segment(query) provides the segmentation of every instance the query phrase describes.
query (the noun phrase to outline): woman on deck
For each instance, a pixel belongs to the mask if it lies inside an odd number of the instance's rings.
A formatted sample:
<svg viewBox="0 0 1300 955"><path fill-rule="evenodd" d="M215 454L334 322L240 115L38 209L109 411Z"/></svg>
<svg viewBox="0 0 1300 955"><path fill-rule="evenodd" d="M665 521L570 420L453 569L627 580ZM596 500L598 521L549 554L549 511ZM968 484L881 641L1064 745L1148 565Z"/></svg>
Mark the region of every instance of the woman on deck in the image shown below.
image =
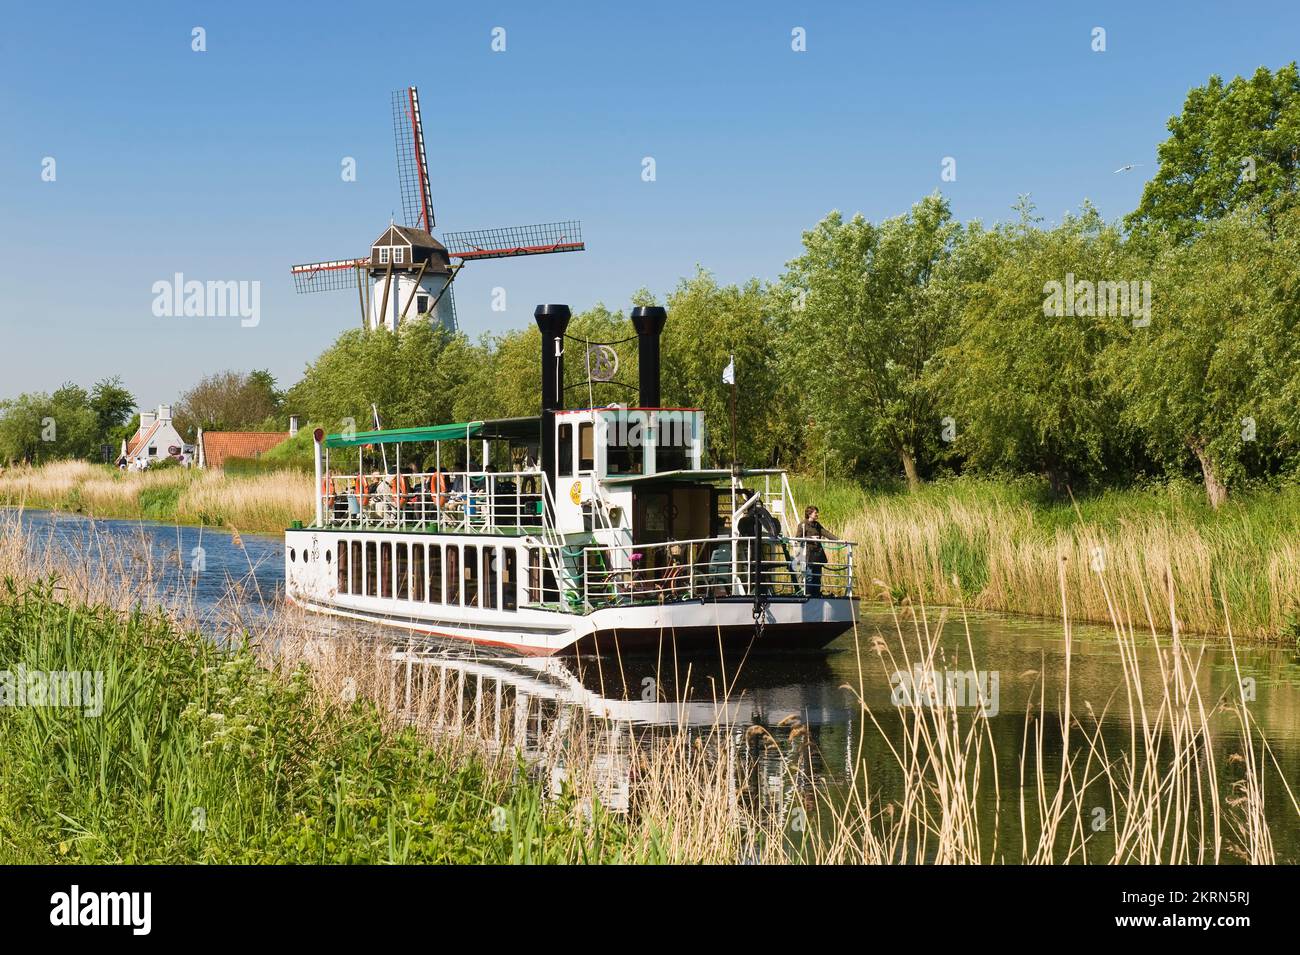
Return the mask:
<svg viewBox="0 0 1300 955"><path fill-rule="evenodd" d="M805 567L804 572L806 596L820 597L823 566L828 562L823 540L839 541L838 537L825 529L818 520L819 512L816 506L810 505L805 508L805 517L796 530L796 536L802 542L804 549Z"/></svg>

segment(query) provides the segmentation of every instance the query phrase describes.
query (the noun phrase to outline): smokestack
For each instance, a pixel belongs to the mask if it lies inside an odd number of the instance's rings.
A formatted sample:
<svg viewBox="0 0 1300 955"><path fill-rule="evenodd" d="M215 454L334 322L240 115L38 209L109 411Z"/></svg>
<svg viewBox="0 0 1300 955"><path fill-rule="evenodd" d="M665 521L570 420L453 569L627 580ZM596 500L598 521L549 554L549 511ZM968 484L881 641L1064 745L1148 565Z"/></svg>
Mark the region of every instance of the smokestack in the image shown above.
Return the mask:
<svg viewBox="0 0 1300 955"><path fill-rule="evenodd" d="M571 316L569 306L561 304L544 304L536 307L534 317L541 334L541 416L542 420L541 461L542 470L553 484L556 478L556 441L554 419L554 412L563 406L563 337Z"/></svg>
<svg viewBox="0 0 1300 955"><path fill-rule="evenodd" d="M638 337L639 405L646 408L656 408L661 405L660 382L660 335L666 323L666 309L660 306L637 306L631 310L631 319Z"/></svg>

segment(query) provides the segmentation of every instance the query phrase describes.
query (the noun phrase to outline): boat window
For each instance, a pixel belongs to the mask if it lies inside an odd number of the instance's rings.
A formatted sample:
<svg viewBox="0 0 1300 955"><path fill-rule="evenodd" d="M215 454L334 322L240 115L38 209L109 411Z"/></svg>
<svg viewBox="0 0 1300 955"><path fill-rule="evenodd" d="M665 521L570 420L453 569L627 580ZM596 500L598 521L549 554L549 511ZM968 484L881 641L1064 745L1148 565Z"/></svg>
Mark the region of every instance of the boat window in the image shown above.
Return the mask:
<svg viewBox="0 0 1300 955"><path fill-rule="evenodd" d="M385 598L391 598L393 593L393 571L392 546L391 542L382 542L380 549L380 562L379 569L381 584L381 596Z"/></svg>
<svg viewBox="0 0 1300 955"><path fill-rule="evenodd" d="M436 544L429 544L428 549L429 578L428 601L438 603L442 602L443 589L442 578L441 546Z"/></svg>
<svg viewBox="0 0 1300 955"><path fill-rule="evenodd" d="M362 543L354 540L351 544L351 582L350 593L360 595L363 591L363 568Z"/></svg>
<svg viewBox="0 0 1300 955"><path fill-rule="evenodd" d="M369 541L365 543L366 559L366 594L372 597L377 596L378 574L377 548L375 542Z"/></svg>
<svg viewBox="0 0 1300 955"><path fill-rule="evenodd" d="M561 424L558 429L558 445L557 450L558 476L573 476L573 424Z"/></svg>
<svg viewBox="0 0 1300 955"><path fill-rule="evenodd" d="M630 415L618 421L610 421L606 429L606 473L613 475L622 474L642 474L644 465L644 423L639 415Z"/></svg>
<svg viewBox="0 0 1300 955"><path fill-rule="evenodd" d="M459 574L459 546L448 544L446 548L446 603L453 605L459 604L460 581Z"/></svg>
<svg viewBox="0 0 1300 955"><path fill-rule="evenodd" d="M594 424L587 422L579 425L579 457L578 468L579 472L589 472L594 470L595 464L594 441Z"/></svg>
<svg viewBox="0 0 1300 955"><path fill-rule="evenodd" d="M408 546L406 542L398 542L396 546L396 595L398 599L404 600L409 598L409 577Z"/></svg>
<svg viewBox="0 0 1300 955"><path fill-rule="evenodd" d="M507 611L515 611L517 607L517 587L516 570L517 550L513 547L505 547L503 551L502 596L502 608Z"/></svg>
<svg viewBox="0 0 1300 955"><path fill-rule="evenodd" d="M528 548L528 603L533 604L556 603L560 599L554 576L543 558L541 548Z"/></svg>
<svg viewBox="0 0 1300 955"><path fill-rule="evenodd" d="M483 547L483 606L487 609L496 609L498 603L497 594L499 583L497 568L497 549L493 547Z"/></svg>
<svg viewBox="0 0 1300 955"><path fill-rule="evenodd" d="M416 543L411 545L411 564L412 600L423 601L425 592L425 562L424 558L425 552L424 544Z"/></svg>
<svg viewBox="0 0 1300 955"><path fill-rule="evenodd" d="M469 607L478 606L478 585L477 546L467 545L463 548L464 554L464 606Z"/></svg>
<svg viewBox="0 0 1300 955"><path fill-rule="evenodd" d="M340 541L338 545L339 558L337 564L337 588L340 593L346 594L348 591L349 580L348 571L348 549L346 541Z"/></svg>

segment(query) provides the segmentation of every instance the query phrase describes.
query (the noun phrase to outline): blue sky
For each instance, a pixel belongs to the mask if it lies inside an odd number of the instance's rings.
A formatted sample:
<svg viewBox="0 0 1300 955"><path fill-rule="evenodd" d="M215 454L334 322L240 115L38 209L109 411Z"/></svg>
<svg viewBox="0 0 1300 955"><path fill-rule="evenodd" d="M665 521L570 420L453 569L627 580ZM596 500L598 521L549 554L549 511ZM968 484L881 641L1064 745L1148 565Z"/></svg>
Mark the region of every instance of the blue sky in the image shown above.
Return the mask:
<svg viewBox="0 0 1300 955"><path fill-rule="evenodd" d="M267 366L285 386L343 329L359 323L354 294L295 295L287 269L291 263L360 255L400 208L389 102L392 89L420 87L438 226L452 230L581 218L587 252L472 264L456 282L461 325L472 335L525 325L538 301L623 308L639 286L664 294L699 263L727 282L776 278L799 249L800 234L831 209L887 218L939 187L960 219L1003 220L1018 194L1029 193L1049 221L1089 198L1111 219L1134 207L1168 121L1194 84L1290 62L1300 48L1300 5L1179 3L1176 13L1135 3L696 3L466 4L384 7L328 2L296 4L225 2L11 4L0 38L0 397L120 374L144 407L172 399L204 373ZM261 323L245 329L236 318L155 318L152 285L179 272L188 279L261 281ZM941 161L957 160L957 181L940 182ZM790 49L794 27L806 28L807 52ZM343 182L340 163L354 156L358 181ZM506 52L491 51L491 30L506 29ZM1095 26L1106 28L1106 52L1090 49ZM195 26L206 30L207 52L190 49ZM496 286L506 289L506 312L489 308ZM41 181L43 158L55 158L57 180ZM656 181L640 177L645 156L656 159ZM1112 172L1128 162L1146 163L1128 174Z"/></svg>

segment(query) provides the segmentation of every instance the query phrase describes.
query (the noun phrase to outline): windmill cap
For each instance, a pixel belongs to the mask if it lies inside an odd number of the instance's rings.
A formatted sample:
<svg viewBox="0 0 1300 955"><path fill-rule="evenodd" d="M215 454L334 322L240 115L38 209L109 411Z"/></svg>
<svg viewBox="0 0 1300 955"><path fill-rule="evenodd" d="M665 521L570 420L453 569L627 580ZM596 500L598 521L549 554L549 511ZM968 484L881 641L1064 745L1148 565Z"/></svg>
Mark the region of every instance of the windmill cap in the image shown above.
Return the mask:
<svg viewBox="0 0 1300 955"><path fill-rule="evenodd" d="M666 309L661 306L636 306L631 311L630 317L636 331L640 335L656 335L660 333L666 324L667 314Z"/></svg>

